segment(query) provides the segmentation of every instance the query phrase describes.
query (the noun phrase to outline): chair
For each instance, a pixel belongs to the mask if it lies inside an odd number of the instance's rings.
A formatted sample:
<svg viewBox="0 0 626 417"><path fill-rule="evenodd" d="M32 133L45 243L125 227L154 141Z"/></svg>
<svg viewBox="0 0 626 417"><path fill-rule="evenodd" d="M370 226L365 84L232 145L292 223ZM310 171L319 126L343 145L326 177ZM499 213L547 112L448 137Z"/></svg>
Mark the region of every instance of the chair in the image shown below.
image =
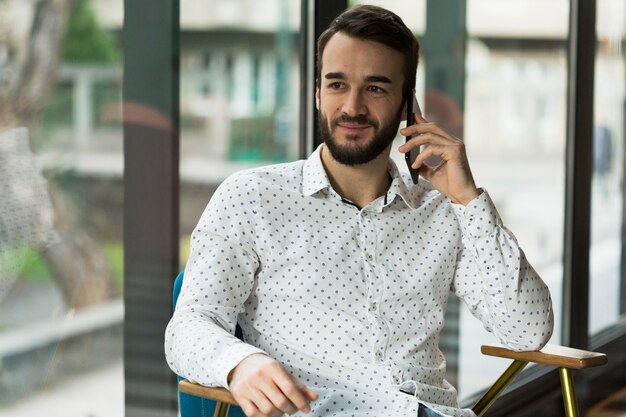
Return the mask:
<svg viewBox="0 0 626 417"><path fill-rule="evenodd" d="M478 417L482 416L504 390L525 367L529 363L545 364L559 368L566 417L579 417L578 409L572 372L575 369L583 369L605 365L608 360L605 354L587 351L554 345L547 345L540 351L517 352L502 346L492 345L483 345L480 352L486 355L505 358L514 360L511 364L472 408ZM214 410L213 417L245 417L240 407L233 407L230 413L231 405L238 405L228 390L220 387L207 387L192 383L179 377L179 385L181 417L210 416L204 411ZM181 271L176 280L174 286L174 307L182 285L183 275Z"/></svg>
<svg viewBox="0 0 626 417"><path fill-rule="evenodd" d="M225 397L220 396L220 392L216 392L213 396L207 396L195 394L194 387L202 387L199 385L193 384L178 376L179 386L179 405L181 417L227 417L246 417L242 410L238 407L229 407L229 404L237 405L233 398L227 390L223 389L229 396ZM178 297L182 286L184 273L180 272L174 283L173 292L173 307L175 310ZM227 402L230 397L231 403Z"/></svg>

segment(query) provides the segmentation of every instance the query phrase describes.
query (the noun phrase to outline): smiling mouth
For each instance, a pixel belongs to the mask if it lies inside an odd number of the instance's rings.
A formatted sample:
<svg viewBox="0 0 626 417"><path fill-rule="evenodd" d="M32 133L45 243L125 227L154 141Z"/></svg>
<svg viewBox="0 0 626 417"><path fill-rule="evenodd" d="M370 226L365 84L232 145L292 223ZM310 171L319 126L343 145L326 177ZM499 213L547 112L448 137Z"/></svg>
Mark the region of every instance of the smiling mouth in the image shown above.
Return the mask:
<svg viewBox="0 0 626 417"><path fill-rule="evenodd" d="M351 124L344 123L340 123L336 125L343 130L348 133L355 134L361 133L368 129L372 127L371 125Z"/></svg>

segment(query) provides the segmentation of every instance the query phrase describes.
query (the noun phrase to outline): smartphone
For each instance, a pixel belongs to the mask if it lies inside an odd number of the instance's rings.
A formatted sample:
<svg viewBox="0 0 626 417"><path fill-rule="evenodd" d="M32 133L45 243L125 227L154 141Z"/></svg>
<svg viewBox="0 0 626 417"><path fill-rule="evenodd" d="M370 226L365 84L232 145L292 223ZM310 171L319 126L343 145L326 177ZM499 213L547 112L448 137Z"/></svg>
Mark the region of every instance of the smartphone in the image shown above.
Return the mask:
<svg viewBox="0 0 626 417"><path fill-rule="evenodd" d="M415 122L414 112L421 115L421 110L415 96L414 92L412 90L407 94L406 109L406 128L416 123ZM411 167L419 153L421 148L414 148L409 152L405 153L405 160L411 177L414 184L417 184L419 180L419 175L418 170ZM411 136L405 136L405 143L411 139Z"/></svg>
<svg viewBox="0 0 626 417"><path fill-rule="evenodd" d="M407 123L407 127L416 123L414 113L415 113L422 117L421 109L412 90L407 96L407 103L406 107L407 111L406 117ZM419 154L421 150L425 149L428 145L423 145L419 148L415 148L405 154L405 160L414 184L418 184L419 175L418 170L413 169L412 165ZM430 168L435 169L442 165L444 161L442 157L434 155L424 159L424 164ZM405 142L409 141L411 137L407 135Z"/></svg>

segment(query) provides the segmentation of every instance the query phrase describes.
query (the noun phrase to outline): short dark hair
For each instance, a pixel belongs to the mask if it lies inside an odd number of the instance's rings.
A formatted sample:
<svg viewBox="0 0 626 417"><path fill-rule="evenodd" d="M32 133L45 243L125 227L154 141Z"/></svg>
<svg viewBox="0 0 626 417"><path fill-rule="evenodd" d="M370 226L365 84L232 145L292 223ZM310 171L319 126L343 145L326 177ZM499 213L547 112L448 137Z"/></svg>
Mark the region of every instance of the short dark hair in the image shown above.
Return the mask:
<svg viewBox="0 0 626 417"><path fill-rule="evenodd" d="M358 5L345 11L338 16L320 36L317 41L317 77L318 83L321 77L322 58L325 47L332 36L339 32L358 39L377 42L396 50L402 54L404 58L403 76L404 74L403 93L415 89L415 77L418 63L419 49L419 44L413 33L395 13L377 6L365 5Z"/></svg>

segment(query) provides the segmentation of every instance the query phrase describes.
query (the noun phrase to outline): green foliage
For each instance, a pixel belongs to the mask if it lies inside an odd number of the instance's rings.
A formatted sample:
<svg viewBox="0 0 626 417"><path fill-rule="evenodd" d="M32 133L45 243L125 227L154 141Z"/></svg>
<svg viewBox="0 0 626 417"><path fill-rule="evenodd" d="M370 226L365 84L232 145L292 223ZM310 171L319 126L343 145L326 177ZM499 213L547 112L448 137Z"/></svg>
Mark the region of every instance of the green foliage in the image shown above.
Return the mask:
<svg viewBox="0 0 626 417"><path fill-rule="evenodd" d="M121 289L123 288L124 265L124 260L123 245L120 243L107 243L103 245L104 253L118 288Z"/></svg>
<svg viewBox="0 0 626 417"><path fill-rule="evenodd" d="M111 64L119 61L119 54L115 44L109 34L102 28L92 7L90 0L78 0L73 10L70 15L66 35L63 43L62 58L63 62L73 62L90 63Z"/></svg>
<svg viewBox="0 0 626 417"><path fill-rule="evenodd" d="M237 161L265 161L284 162L287 158L287 150L285 144L274 141L276 127L274 117L272 116L261 116L257 117L239 118L233 121L231 128L228 153L229 159Z"/></svg>
<svg viewBox="0 0 626 417"><path fill-rule="evenodd" d="M5 259L18 259L22 260L22 266L18 274L18 278L35 281L50 281L53 279L51 271L45 261L36 250L30 247L17 247L19 248L8 249L9 255ZM108 265L112 272L118 288L122 288L123 284L123 247L121 242L109 242L103 244L103 250ZM3 266L0 261L0 271L7 270L9 265Z"/></svg>
<svg viewBox="0 0 626 417"><path fill-rule="evenodd" d="M37 251L29 247L20 247L6 250L9 253L5 260L19 259L22 265L19 271L19 277L36 281L49 281L51 278L51 272L44 261L39 255ZM0 262L0 271L4 271L8 270L8 265L2 265Z"/></svg>

